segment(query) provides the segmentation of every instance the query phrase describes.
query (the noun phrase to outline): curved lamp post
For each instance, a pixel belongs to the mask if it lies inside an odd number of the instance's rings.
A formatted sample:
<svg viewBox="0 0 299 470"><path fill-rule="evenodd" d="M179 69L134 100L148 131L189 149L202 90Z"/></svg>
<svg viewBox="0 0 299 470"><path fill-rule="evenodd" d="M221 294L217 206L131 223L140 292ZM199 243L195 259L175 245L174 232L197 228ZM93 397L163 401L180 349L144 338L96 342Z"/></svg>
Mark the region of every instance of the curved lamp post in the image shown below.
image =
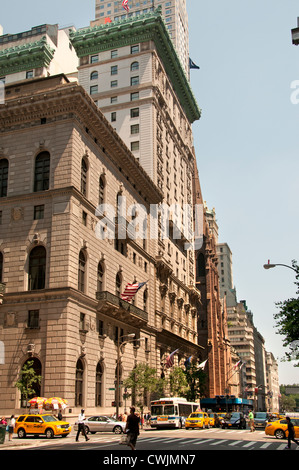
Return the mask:
<svg viewBox="0 0 299 470"><path fill-rule="evenodd" d="M263 266L265 270L269 269L274 268L277 266L281 266L286 267L296 272L297 273L296 269L295 269L292 267L284 264L280 264L274 263L276 264L271 264L269 260L268 263L269 264L264 264Z"/></svg>

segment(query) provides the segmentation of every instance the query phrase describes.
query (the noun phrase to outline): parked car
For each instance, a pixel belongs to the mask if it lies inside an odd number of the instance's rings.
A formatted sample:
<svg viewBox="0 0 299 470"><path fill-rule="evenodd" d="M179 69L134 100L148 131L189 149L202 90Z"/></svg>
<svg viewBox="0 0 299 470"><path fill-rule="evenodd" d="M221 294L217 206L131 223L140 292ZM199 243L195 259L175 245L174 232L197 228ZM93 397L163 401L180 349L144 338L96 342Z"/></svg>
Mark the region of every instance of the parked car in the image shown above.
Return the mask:
<svg viewBox="0 0 299 470"><path fill-rule="evenodd" d="M66 437L71 431L71 427L70 423L63 421L59 421L54 415L48 414L28 414L30 415L23 414L25 415L20 415L16 421L14 432L17 434L19 438L25 438L27 434L39 435L43 434L48 438L52 438L55 436L59 436Z"/></svg>
<svg viewBox="0 0 299 470"><path fill-rule="evenodd" d="M267 424L270 417L269 413L265 412L257 412L255 413L254 414L254 424L255 428L265 428Z"/></svg>
<svg viewBox="0 0 299 470"><path fill-rule="evenodd" d="M203 429L207 427L208 429L210 426L210 422L208 414L204 412L194 412L190 414L186 420L185 425L185 429L203 428Z"/></svg>
<svg viewBox="0 0 299 470"><path fill-rule="evenodd" d="M88 418L84 420L85 429L87 434L89 433L94 434L97 432L112 432L116 434L121 434L125 431L126 422L119 421L111 417L99 415L95 415ZM76 431L78 428L78 424L76 421L74 428Z"/></svg>
<svg viewBox="0 0 299 470"><path fill-rule="evenodd" d="M266 426L265 430L265 434L270 436L274 436L278 439L284 439L286 438L288 434L287 429L287 421L286 419L283 419L272 422L269 422ZM291 420L294 425L295 438L299 439L299 419L297 418L291 418Z"/></svg>
<svg viewBox="0 0 299 470"><path fill-rule="evenodd" d="M223 429L227 428L231 428L246 429L246 421L243 415L243 413L237 412L233 412L227 414L222 423L222 427Z"/></svg>

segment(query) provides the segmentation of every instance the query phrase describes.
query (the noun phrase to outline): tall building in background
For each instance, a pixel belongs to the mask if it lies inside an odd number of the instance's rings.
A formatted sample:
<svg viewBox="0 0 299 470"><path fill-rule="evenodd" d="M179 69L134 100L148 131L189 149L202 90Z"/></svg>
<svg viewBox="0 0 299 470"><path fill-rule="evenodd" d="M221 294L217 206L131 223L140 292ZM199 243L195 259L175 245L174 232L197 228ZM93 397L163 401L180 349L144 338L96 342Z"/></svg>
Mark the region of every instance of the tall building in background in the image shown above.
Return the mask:
<svg viewBox="0 0 299 470"><path fill-rule="evenodd" d="M96 0L96 6L95 19L104 22L107 17L114 21L121 21L144 14L149 13L159 6L162 8L162 16L165 22L169 35L172 40L180 60L187 75L189 75L189 39L188 18L186 4L186 0L146 0L142 1L136 0L129 0L127 4L128 6L128 12L124 9L122 0L112 2L109 0Z"/></svg>
<svg viewBox="0 0 299 470"><path fill-rule="evenodd" d="M233 285L232 253L230 248L227 243L217 243L217 254L219 261L218 267L220 287L220 297L222 298L226 297L226 303L227 307L231 307L236 306L237 302L236 297L236 291Z"/></svg>

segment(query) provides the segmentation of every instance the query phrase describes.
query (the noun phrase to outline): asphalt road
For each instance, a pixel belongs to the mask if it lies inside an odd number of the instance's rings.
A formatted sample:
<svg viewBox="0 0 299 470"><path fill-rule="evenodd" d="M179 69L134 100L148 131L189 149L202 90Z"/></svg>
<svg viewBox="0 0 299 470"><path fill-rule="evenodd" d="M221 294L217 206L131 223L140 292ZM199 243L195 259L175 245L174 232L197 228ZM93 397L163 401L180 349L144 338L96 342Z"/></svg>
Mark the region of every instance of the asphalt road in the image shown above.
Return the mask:
<svg viewBox="0 0 299 470"><path fill-rule="evenodd" d="M142 430L137 442L137 451L142 451L144 455L159 455L167 452L174 456L187 455L191 460L191 454L196 455L199 451L236 450L268 450L275 451L284 449L287 442L284 440L278 440L273 437L266 436L264 430L257 430L253 433L248 430L227 430L211 428L204 430ZM131 455L132 451L128 447L119 445L120 437L111 433L97 433L93 435L88 434L90 439L87 443L82 435L77 443L75 441L76 434L73 430L70 435L64 439L59 437L49 440L43 437L35 438L28 438L21 440L16 436L8 446L1 446L0 449L3 450L60 451L66 450L70 451L79 450L84 452L88 450L100 451L100 460L105 458L106 454L111 459L111 453L121 455ZM296 444L292 443L292 450L299 450ZM119 462L108 462L115 464ZM190 461L189 464L195 463ZM153 461L150 465L154 465Z"/></svg>

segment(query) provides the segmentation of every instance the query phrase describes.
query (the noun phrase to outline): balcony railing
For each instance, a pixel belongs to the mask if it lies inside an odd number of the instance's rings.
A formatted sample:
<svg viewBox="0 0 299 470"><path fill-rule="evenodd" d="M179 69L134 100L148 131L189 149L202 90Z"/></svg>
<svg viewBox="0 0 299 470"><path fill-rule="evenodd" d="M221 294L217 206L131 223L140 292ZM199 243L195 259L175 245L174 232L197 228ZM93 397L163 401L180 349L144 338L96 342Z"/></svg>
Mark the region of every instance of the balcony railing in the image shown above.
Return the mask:
<svg viewBox="0 0 299 470"><path fill-rule="evenodd" d="M118 296L106 291L101 292L96 292L96 297L99 302L98 306L98 310L106 314L127 322L133 326L137 327L143 325L148 322L148 313L132 304L128 302L123 300Z"/></svg>

